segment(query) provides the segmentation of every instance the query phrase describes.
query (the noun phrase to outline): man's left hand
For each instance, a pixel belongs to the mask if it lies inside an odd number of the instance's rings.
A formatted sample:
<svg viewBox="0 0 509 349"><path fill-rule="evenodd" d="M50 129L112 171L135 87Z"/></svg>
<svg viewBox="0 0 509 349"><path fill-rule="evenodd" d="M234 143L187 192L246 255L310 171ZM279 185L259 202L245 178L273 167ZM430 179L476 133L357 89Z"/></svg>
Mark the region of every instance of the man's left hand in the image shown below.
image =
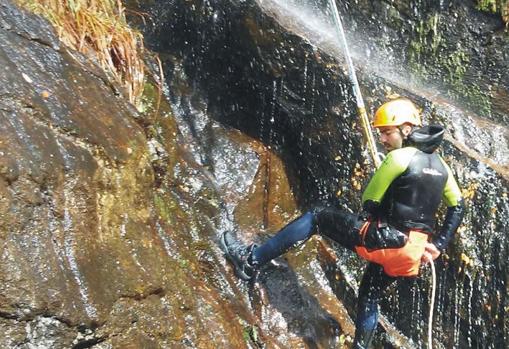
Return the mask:
<svg viewBox="0 0 509 349"><path fill-rule="evenodd" d="M428 262L434 260L440 256L441 252L437 249L435 245L431 243L426 243L425 248L425 250L421 259L421 262L425 264L430 263Z"/></svg>

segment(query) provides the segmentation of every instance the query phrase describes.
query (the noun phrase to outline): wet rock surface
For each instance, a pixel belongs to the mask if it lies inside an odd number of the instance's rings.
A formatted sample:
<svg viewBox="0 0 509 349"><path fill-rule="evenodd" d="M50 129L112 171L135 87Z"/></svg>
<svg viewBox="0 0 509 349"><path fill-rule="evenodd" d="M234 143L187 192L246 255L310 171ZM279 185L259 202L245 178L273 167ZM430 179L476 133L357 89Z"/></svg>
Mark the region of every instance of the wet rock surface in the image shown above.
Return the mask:
<svg viewBox="0 0 509 349"><path fill-rule="evenodd" d="M318 203L338 205L357 210L361 186L369 175L370 167L364 160L349 85L335 44L317 35L315 31L330 28L330 23L314 26L308 7L295 9L282 2L212 4L198 1L189 6L178 1L163 1L154 8L155 26L147 29L147 39L154 49L169 58L164 61L168 81L174 81L175 72L185 71L196 90L202 90L207 97L207 108L213 118L243 131L275 149L285 162L299 207L304 210ZM399 74L387 74L368 64L360 70L361 84L370 108L374 108L390 94L395 93L412 98L424 107L424 122L437 122L450 126L443 150L462 186L469 205L465 223L446 256L438 262L440 299L436 341L446 346L470 347L475 346L504 347L505 325L501 311L506 289L506 267L490 267L491 275L481 272L490 260L507 257L507 241L495 237L507 235L507 229L502 223L507 212L507 177L506 164L507 144L506 108L493 108L491 113L484 114L453 92L448 96L408 81L408 76L398 80ZM388 319L418 347L426 344L429 283L426 275L421 281L408 282L392 289L383 307ZM481 36L498 38L488 50L483 48L468 69L482 71L485 62L499 73L485 73L480 79L460 81L482 90L490 85L506 91L505 80L499 77L507 72L504 57L506 37L500 17L487 16L474 9L473 5L450 2L440 16L456 12L485 28ZM350 4L347 28L363 28L364 10L375 12L380 5L399 16L425 20L441 9L418 1L412 4L377 2L373 8L372 3ZM387 36L370 35L394 50L394 57L399 49L408 53L403 45L420 38L413 33L411 20L401 24L403 34L410 36L408 41L383 21L386 17L369 14L376 26L370 30ZM340 298L354 293L359 262L337 250L340 257L335 270L352 282L333 288ZM428 54L419 58L430 79L449 75L435 60L440 56ZM460 44L475 50L479 37L467 31L465 40L458 29L456 39ZM445 34L440 44L455 53L453 35ZM350 312L354 306L352 297L342 298ZM378 340L397 346L396 341L382 335ZM480 125L476 132L486 136L472 137L472 125ZM496 256L489 249L495 243L501 243ZM456 106L462 104L480 114L475 115ZM410 56L404 56L398 63L408 66ZM500 103L500 98L489 94L490 103ZM461 63L451 62L453 68L463 69ZM314 10L324 5L316 2L310 6ZM497 303L497 315L492 310L491 303ZM171 93L178 95L178 89L174 86ZM445 31L451 23L443 21ZM358 63L367 62L357 55ZM357 50L364 42L355 42ZM486 50L494 54L485 56Z"/></svg>
<svg viewBox="0 0 509 349"><path fill-rule="evenodd" d="M1 1L0 8L1 113L0 170L1 251L0 280L0 346L7 348L96 348L246 347L245 331L254 321L243 301L234 297L238 288L215 244L216 232L228 211L222 207L218 191L209 174L186 147L167 103L143 120L92 62L60 45L49 25L41 19L19 10L11 2ZM257 162L252 158L248 167L240 166L249 151L248 140L244 146L228 140L228 132L223 130L222 142L230 148L229 161L239 168L236 175L246 175L245 189L255 174Z"/></svg>
<svg viewBox="0 0 509 349"><path fill-rule="evenodd" d="M92 62L60 45L47 22L17 9L7 0L0 1L0 67L0 135L0 232L2 261L0 265L0 348L324 348L349 346L357 280L363 265L356 257L334 249L318 237L266 267L256 289L237 281L217 245L218 235L225 229L238 229L241 240L261 242L296 215L318 203L358 209L360 191L370 172L357 127L349 84L332 43L314 44L296 18L278 13L276 4L251 2L159 1L143 9L152 13L145 27L148 44L162 57L170 101L159 101L154 81L148 83L145 114L138 114ZM505 316L508 242L505 221L508 213L507 180L502 169L490 167L489 157L504 158L482 142L474 155L463 149L469 123L458 123L443 150L463 186L469 207L466 221L449 252L440 262L435 341L446 347L505 347L508 324ZM429 285L427 277L392 288L382 307L386 319L375 340L378 346L421 347L425 345ZM442 122L451 118L447 108L416 90L410 90L366 69L360 76L370 108L385 98L388 90L412 97L425 107L426 120Z"/></svg>
<svg viewBox="0 0 509 349"><path fill-rule="evenodd" d="M0 347L16 348L175 348L179 347L224 348L303 346L307 343L318 343L327 348L338 336L313 337L323 331L321 319L329 319L336 303L324 309L316 302L309 304L311 314L303 325L297 320L304 315L295 309L312 298L304 288L300 292L302 300L288 304L283 317L277 308L263 307L264 317L274 319L269 325L254 313L248 290L232 274L216 244L218 233L233 226L231 217L238 216L238 225L256 232L262 222L274 230L298 212L279 156L260 142L208 119L201 95L188 88L172 106L156 102L157 96L147 96L148 112L141 116L127 103L93 62L62 47L45 21L22 11L7 1L1 1L0 50L2 91L1 110L1 172L0 191L2 258L0 269ZM336 334L339 323L328 321ZM288 323L292 323L293 332L287 333ZM290 273L288 266L279 272ZM325 290L322 295L333 296Z"/></svg>
<svg viewBox="0 0 509 349"><path fill-rule="evenodd" d="M506 126L508 122L509 60L509 33L501 15L488 10L489 6L481 6L482 1L417 1L345 1L340 4L340 11L352 36L358 58L373 65L389 78L391 71L410 75L409 79L411 84L432 89L435 95L452 100L482 117L493 120Z"/></svg>
<svg viewBox="0 0 509 349"><path fill-rule="evenodd" d="M134 112L107 83L107 79L100 70L82 57L61 47L50 26L42 19L21 11L9 2L3 0L0 5L1 16L0 45L1 74L1 116L0 169L2 262L0 267L2 330L1 347L70 347L80 341L79 336L106 322L112 305L120 298L149 294L160 288L165 273L158 261L157 251L143 241L156 243L146 227L151 223L150 194L153 172L147 154L144 132L134 121ZM144 258L144 267L138 262Z"/></svg>

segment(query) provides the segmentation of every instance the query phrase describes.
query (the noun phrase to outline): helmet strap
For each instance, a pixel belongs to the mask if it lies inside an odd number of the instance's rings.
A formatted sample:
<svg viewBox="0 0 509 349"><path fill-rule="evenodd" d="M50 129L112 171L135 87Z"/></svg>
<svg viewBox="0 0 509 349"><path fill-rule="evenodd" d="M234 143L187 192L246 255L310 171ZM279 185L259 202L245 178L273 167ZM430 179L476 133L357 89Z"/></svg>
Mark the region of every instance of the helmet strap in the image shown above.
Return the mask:
<svg viewBox="0 0 509 349"><path fill-rule="evenodd" d="M406 139L406 137L402 130L402 125L401 125L397 127L398 130L402 138L402 139Z"/></svg>

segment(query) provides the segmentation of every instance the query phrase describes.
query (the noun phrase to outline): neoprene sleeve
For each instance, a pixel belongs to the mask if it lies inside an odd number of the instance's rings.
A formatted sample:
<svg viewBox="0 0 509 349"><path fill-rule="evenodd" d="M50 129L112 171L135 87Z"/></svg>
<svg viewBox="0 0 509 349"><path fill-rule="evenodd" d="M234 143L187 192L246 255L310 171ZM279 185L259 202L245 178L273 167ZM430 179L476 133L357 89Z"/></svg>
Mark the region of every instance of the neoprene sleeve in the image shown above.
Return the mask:
<svg viewBox="0 0 509 349"><path fill-rule="evenodd" d="M444 251L447 247L454 234L461 223L464 213L464 207L463 200L460 200L456 206L448 207L446 215L444 221L440 230L438 234L433 237L433 243L440 251Z"/></svg>
<svg viewBox="0 0 509 349"><path fill-rule="evenodd" d="M465 206L462 197L461 191L454 177L450 168L442 158L441 160L448 172L448 178L443 193L443 197L448 207L443 223L439 232L433 237L433 243L440 251L444 251L463 219Z"/></svg>
<svg viewBox="0 0 509 349"><path fill-rule="evenodd" d="M462 198L461 191L455 179L449 166L445 162L441 157L440 159L447 170L448 174L448 178L443 192L443 197L445 202L448 207L457 206Z"/></svg>

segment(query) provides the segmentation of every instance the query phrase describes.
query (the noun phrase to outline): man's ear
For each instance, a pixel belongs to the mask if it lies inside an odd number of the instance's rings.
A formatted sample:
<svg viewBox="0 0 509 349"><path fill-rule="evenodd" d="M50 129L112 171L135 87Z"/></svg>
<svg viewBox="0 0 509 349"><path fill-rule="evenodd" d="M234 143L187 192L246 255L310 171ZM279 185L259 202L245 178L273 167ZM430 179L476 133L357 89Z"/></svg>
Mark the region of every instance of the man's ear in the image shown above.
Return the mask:
<svg viewBox="0 0 509 349"><path fill-rule="evenodd" d="M412 132L412 126L409 124L403 124L401 128L401 132L402 132L405 138Z"/></svg>

